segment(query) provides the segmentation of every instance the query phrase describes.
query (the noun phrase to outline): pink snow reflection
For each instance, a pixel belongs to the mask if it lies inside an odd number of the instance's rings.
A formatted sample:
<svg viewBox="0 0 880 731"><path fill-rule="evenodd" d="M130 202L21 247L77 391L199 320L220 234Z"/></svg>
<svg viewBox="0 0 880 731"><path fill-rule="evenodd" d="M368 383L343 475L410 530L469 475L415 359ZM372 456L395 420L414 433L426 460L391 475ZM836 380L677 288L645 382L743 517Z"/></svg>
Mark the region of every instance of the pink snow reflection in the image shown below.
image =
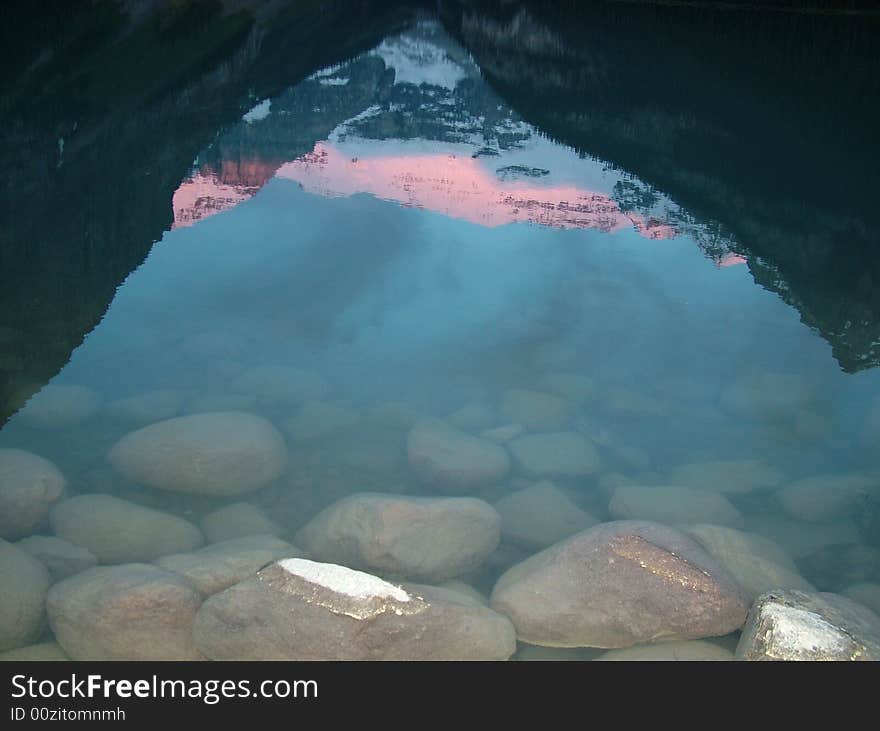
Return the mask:
<svg viewBox="0 0 880 731"><path fill-rule="evenodd" d="M729 267L748 263L745 257L732 253L726 253L717 262L719 268L724 267Z"/></svg>
<svg viewBox="0 0 880 731"><path fill-rule="evenodd" d="M502 181L482 158L431 153L350 157L329 143L318 143L313 152L282 166L276 175L300 182L305 191L326 196L346 196L363 192L409 207L425 209L490 227L516 222L525 222L562 228L592 228L609 233L633 226L645 237L655 239L672 238L676 232L671 226L655 219L621 211L616 202L606 195L582 189L572 185L542 184L540 179L521 174L518 179ZM498 158L488 158L492 162L498 164Z"/></svg>

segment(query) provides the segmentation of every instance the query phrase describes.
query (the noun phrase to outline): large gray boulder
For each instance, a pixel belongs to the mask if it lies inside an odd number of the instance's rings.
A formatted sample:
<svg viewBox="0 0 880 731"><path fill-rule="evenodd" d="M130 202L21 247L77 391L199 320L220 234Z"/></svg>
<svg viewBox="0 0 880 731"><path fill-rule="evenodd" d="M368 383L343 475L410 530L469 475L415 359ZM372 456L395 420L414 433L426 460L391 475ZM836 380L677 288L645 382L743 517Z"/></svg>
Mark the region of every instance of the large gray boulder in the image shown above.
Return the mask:
<svg viewBox="0 0 880 731"><path fill-rule="evenodd" d="M674 528L643 521L617 521L598 525L573 536L517 564L500 577L491 595L492 608L511 617L521 641L545 646L618 648L661 639L691 639L728 634L742 626L748 609L747 599L733 577L692 539Z"/></svg>
<svg viewBox="0 0 880 731"><path fill-rule="evenodd" d="M514 630L508 619L457 592L420 585L401 587L371 575L337 565L292 558L275 563L254 576L207 599L197 615L194 627L195 644L207 656L216 660L506 660L516 649Z"/></svg>
<svg viewBox="0 0 880 731"><path fill-rule="evenodd" d="M880 618L874 612L844 596L833 594L790 590L769 592L757 598L751 609L737 647L736 655L739 660L819 661L849 661L880 660Z"/></svg>
<svg viewBox="0 0 880 731"><path fill-rule="evenodd" d="M50 585L50 579L47 569L36 559L12 544L0 539L0 623L0 652L29 645L38 638L45 625L45 607L46 595Z"/></svg>
<svg viewBox="0 0 880 731"><path fill-rule="evenodd" d="M58 504L51 510L50 523L55 535L90 551L101 563L108 564L151 561L163 555L191 551L203 545L204 539L199 528L182 518L108 495L96 494L78 496Z"/></svg>
<svg viewBox="0 0 880 731"><path fill-rule="evenodd" d="M550 478L579 478L599 472L600 464L599 455L591 442L584 436L576 432L553 432L525 435L511 441L508 446L518 466L532 476Z"/></svg>
<svg viewBox="0 0 880 731"><path fill-rule="evenodd" d="M187 579L205 596L219 592L251 576L268 564L281 558L299 557L303 552L290 544L271 535L256 535L231 539L210 545L191 553L175 554L161 557L154 562L160 567L179 574Z"/></svg>
<svg viewBox="0 0 880 731"><path fill-rule="evenodd" d="M34 535L19 541L16 545L45 565L50 574L53 583L95 566L98 562L98 558L87 549L55 536Z"/></svg>
<svg viewBox="0 0 880 731"><path fill-rule="evenodd" d="M80 661L127 660L203 660L191 637L193 621L203 597L185 578L148 564L127 564L112 567L95 567L54 585L47 596L46 604L50 625L58 642L71 659Z"/></svg>
<svg viewBox="0 0 880 731"><path fill-rule="evenodd" d="M504 540L527 549L538 550L545 548L594 525L598 522L593 516L579 508L566 494L550 481L543 481L508 494L495 503L495 508L501 516L501 532Z"/></svg>
<svg viewBox="0 0 880 731"><path fill-rule="evenodd" d="M728 524L737 522L742 517L739 511L724 495L692 488L676 486L657 486L623 485L616 488L609 504L609 512L614 519L627 519L648 520L667 524L686 523L701 523Z"/></svg>
<svg viewBox="0 0 880 731"><path fill-rule="evenodd" d="M175 418L159 422L128 434L118 441L109 452L108 458L117 470L132 481L162 490L213 496L232 496L254 491L280 477L287 465L287 451L284 437L270 422L262 417L243 412L212 412Z"/></svg>
<svg viewBox="0 0 880 731"><path fill-rule="evenodd" d="M427 582L439 582L476 569L499 544L501 518L489 504L479 499L460 497L420 497L375 493L359 493L340 500L323 510L297 533L294 539L314 560Z"/></svg>
<svg viewBox="0 0 880 731"><path fill-rule="evenodd" d="M407 438L407 451L409 462L417 476L426 484L460 492L476 486L497 482L505 477L509 469L509 457L504 448L489 440L472 436L438 420L425 420L417 423L409 432Z"/></svg>
<svg viewBox="0 0 880 731"><path fill-rule="evenodd" d="M44 523L51 505L61 497L66 485L66 479L53 463L39 456L20 449L0 449L0 538L15 539L30 535Z"/></svg>

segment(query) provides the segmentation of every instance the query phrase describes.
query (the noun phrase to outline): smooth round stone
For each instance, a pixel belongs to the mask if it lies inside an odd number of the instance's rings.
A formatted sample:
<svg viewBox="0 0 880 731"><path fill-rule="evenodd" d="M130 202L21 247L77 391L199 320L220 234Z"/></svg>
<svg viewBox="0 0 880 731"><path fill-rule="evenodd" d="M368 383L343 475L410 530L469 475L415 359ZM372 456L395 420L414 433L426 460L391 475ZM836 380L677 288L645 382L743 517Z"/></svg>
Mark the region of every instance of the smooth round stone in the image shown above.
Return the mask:
<svg viewBox="0 0 880 731"><path fill-rule="evenodd" d="M687 640L634 646L635 647L607 651L597 658L598 661L731 661L735 659L732 652L714 643L702 640Z"/></svg>
<svg viewBox="0 0 880 731"><path fill-rule="evenodd" d="M826 522L848 518L857 513L868 496L880 496L880 485L876 478L860 474L841 474L839 475L823 475L799 480L788 485L778 491L776 497L786 514L795 519L813 522Z"/></svg>
<svg viewBox="0 0 880 731"><path fill-rule="evenodd" d="M189 580L203 595L208 596L223 590L254 574L268 564L278 559L299 557L303 554L298 548L271 535L252 535L212 544L194 552L163 556L154 563L160 567L178 574Z"/></svg>
<svg viewBox="0 0 880 731"><path fill-rule="evenodd" d="M880 618L874 612L844 596L834 594L788 590L769 592L757 598L750 611L736 650L736 658L742 660L813 661L880 661Z"/></svg>
<svg viewBox="0 0 880 731"><path fill-rule="evenodd" d="M672 486L652 486L624 485L615 489L609 504L609 512L613 518L623 520L647 520L671 525L679 523L697 523L704 522L724 525L736 522L742 517L740 513L723 495L684 487Z"/></svg>
<svg viewBox="0 0 880 731"><path fill-rule="evenodd" d="M148 424L176 416L181 410L184 402L188 395L186 391L171 389L160 389L127 397L111 402L107 407L107 412L115 418L141 425Z"/></svg>
<svg viewBox="0 0 880 731"><path fill-rule="evenodd" d="M323 510L297 533L294 540L315 560L418 580L438 582L478 568L499 544L501 518L489 504L474 498L428 498L376 493L359 493L343 499Z"/></svg>
<svg viewBox="0 0 880 731"><path fill-rule="evenodd" d="M311 401L304 404L296 415L290 418L285 425L286 433L295 441L323 438L356 426L360 419L360 415L353 410L334 404L316 401Z"/></svg>
<svg viewBox="0 0 880 731"><path fill-rule="evenodd" d="M597 520L574 504L568 496L551 482L544 481L504 496L494 504L501 517L501 535L504 540L527 549L540 550L596 524Z"/></svg>
<svg viewBox="0 0 880 731"><path fill-rule="evenodd" d="M330 385L321 375L284 365L264 365L249 368L232 382L232 390L242 393L255 395L267 401L282 404L299 404L312 400L321 400L330 392Z"/></svg>
<svg viewBox="0 0 880 731"><path fill-rule="evenodd" d="M61 429L76 425L95 415L101 407L101 397L91 388L78 385L54 385L50 384L34 395L17 415L21 422L32 428L53 429Z"/></svg>
<svg viewBox="0 0 880 731"><path fill-rule="evenodd" d="M600 459L596 449L588 439L576 432L555 432L522 436L512 441L508 445L516 463L527 473L538 477L557 478L575 478L590 475L599 471Z"/></svg>
<svg viewBox="0 0 880 731"><path fill-rule="evenodd" d="M54 642L44 642L15 649L0 653L0 662L31 662L54 661L69 661L70 659L64 652L60 645Z"/></svg>
<svg viewBox="0 0 880 731"><path fill-rule="evenodd" d="M50 577L46 568L36 559L16 546L0 539L0 630L0 652L26 646L33 643L40 636L45 624L45 607L46 595L50 585Z"/></svg>
<svg viewBox="0 0 880 731"><path fill-rule="evenodd" d="M180 517L142 506L108 495L95 494L78 496L57 504L50 514L51 527L56 536L89 550L103 565L154 560L163 555L191 551L203 545L204 539L199 528Z"/></svg>
<svg viewBox="0 0 880 731"><path fill-rule="evenodd" d="M696 540L731 573L751 599L772 589L797 589L811 591L815 588L800 575L793 561L778 548L762 537L748 534L724 526L703 525L684 526L685 531Z"/></svg>
<svg viewBox="0 0 880 731"><path fill-rule="evenodd" d="M482 402L472 402L458 409L447 416L444 421L456 428L471 432L482 430L497 424L498 417L494 410L487 404Z"/></svg>
<svg viewBox="0 0 880 731"><path fill-rule="evenodd" d="M571 417L569 406L566 400L556 395L535 390L514 388L506 390L502 396L500 412L503 419L510 422L522 424L532 430L555 430L565 426Z"/></svg>
<svg viewBox="0 0 880 731"><path fill-rule="evenodd" d="M198 613L193 632L197 646L207 656L216 660L506 660L516 648L514 630L508 619L460 593L422 585L397 586L375 576L341 566L291 558L271 565L254 576L207 599Z"/></svg>
<svg viewBox="0 0 880 731"><path fill-rule="evenodd" d="M760 459L743 459L741 460L719 460L687 463L677 467L669 474L668 483L704 490L729 494L747 493L753 490L776 487L781 483L785 476L777 469Z"/></svg>
<svg viewBox="0 0 880 731"><path fill-rule="evenodd" d="M15 539L30 535L44 523L51 505L61 497L66 485L66 479L53 463L39 456L20 449L0 449L0 538Z"/></svg>
<svg viewBox="0 0 880 731"><path fill-rule="evenodd" d="M53 583L95 566L99 562L95 555L86 549L54 536L46 536L34 535L19 541L16 545L44 564L49 572Z"/></svg>
<svg viewBox="0 0 880 731"><path fill-rule="evenodd" d="M135 563L109 567L99 566L65 580L53 586L48 595L46 602L50 625L59 644L71 659L81 661L132 661L197 660L204 659L195 647L192 636L193 621L203 599L189 581L178 575L151 565Z"/></svg>
<svg viewBox="0 0 880 731"><path fill-rule="evenodd" d="M598 525L573 536L517 564L500 577L490 598L490 606L511 618L520 641L543 646L617 648L663 639L694 639L729 634L743 625L749 604L734 578L695 541L673 528L644 521L617 521Z"/></svg>
<svg viewBox="0 0 880 731"><path fill-rule="evenodd" d="M266 515L262 510L248 503L238 502L223 507L204 516L200 523L203 532L208 543L216 543L246 536L270 534L280 536L282 532L279 526Z"/></svg>
<svg viewBox="0 0 880 731"><path fill-rule="evenodd" d="M156 423L124 436L109 450L108 459L119 472L132 481L162 490L211 496L232 496L254 491L275 480L283 474L287 464L287 451L284 437L271 423L262 417L242 412L215 412L181 417Z"/></svg>
<svg viewBox="0 0 880 731"><path fill-rule="evenodd" d="M416 424L407 435L407 453L410 464L417 476L427 484L462 491L476 486L499 481L505 477L509 469L509 458L504 448L488 440L472 436L439 421L423 421Z"/></svg>
<svg viewBox="0 0 880 731"><path fill-rule="evenodd" d="M439 588L449 591L457 592L483 605L488 606L489 601L488 597L471 585L456 579L452 579L439 584Z"/></svg>
<svg viewBox="0 0 880 731"><path fill-rule="evenodd" d="M827 523L810 523L790 519L780 514L759 513L744 516L741 527L745 530L767 537L779 544L794 559L800 559L826 547L837 544L857 543L862 539L857 525L851 520L834 521Z"/></svg>

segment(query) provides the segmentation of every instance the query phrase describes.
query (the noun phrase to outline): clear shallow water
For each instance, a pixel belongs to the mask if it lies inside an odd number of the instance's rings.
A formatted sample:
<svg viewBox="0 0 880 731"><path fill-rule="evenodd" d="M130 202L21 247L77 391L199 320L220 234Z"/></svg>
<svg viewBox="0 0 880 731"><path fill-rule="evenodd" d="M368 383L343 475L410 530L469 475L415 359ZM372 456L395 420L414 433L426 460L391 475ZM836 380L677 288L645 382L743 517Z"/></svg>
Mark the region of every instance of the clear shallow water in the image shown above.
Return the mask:
<svg viewBox="0 0 880 731"><path fill-rule="evenodd" d="M844 374L825 340L776 294L757 285L734 237L633 176L552 140L519 117L493 92L466 51L434 23L421 23L349 61L325 69L253 108L201 153L173 195L174 224L118 289L108 310L56 377L0 430L0 448L21 448L51 459L68 479L68 495L106 493L186 517L194 523L226 503L247 501L271 515L286 539L335 499L367 491L418 495L469 494L493 503L546 477L597 521L662 516L669 525L720 522L776 541L806 580L820 590L840 592L859 582L880 583L876 444L878 376L875 370ZM288 464L282 475L258 491L225 499L184 495L140 485L107 461L107 451L125 434L163 418L228 409L262 415L285 433ZM536 419L526 432L575 432L587 438L598 454L598 468L577 478L530 474L517 463L502 478L461 491L423 484L407 455L407 436L414 419L445 418L471 434ZM717 521L684 500L622 514L612 504L619 485L665 486L683 482L693 489L725 494L733 511ZM684 464L753 459L774 476L744 489L719 489L730 466L704 468L699 479L681 477ZM504 539L498 553L464 578L486 595L502 570L531 552ZM309 420L299 433L290 423L313 400L345 408L345 419L323 432ZM541 405L510 406L512 388L563 398L562 411L541 424ZM86 406L62 406L54 386L89 388ZM277 368L307 371L306 386L292 396ZM790 500L779 496L798 481L819 476L830 479ZM144 396L138 410L120 400Z"/></svg>

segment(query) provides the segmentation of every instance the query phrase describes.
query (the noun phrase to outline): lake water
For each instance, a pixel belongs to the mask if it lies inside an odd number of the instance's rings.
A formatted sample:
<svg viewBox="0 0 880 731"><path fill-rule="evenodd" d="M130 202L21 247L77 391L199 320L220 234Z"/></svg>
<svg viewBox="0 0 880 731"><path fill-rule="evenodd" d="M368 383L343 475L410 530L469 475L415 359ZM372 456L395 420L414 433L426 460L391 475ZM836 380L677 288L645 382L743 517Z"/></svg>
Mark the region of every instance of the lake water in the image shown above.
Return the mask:
<svg viewBox="0 0 880 731"><path fill-rule="evenodd" d="M18 312L39 312L56 290L72 344L61 366L40 353L39 338L60 339L37 317L0 322L9 344L22 337L27 356L6 356L8 419L0 431L0 482L11 495L23 479L57 487L44 464L20 466L20 449L51 461L64 477L64 493L45 497L45 511L5 498L4 537L48 561L53 585L75 565L149 563L200 548L201 533L189 543L159 519L96 501L65 512L62 504L85 495L108 495L184 519L214 541L268 531L295 545L316 514L344 498L365 493L479 498L500 510L500 540L460 570L420 573L362 559L349 565L387 579L438 585L455 578L488 598L503 571L582 528L615 520L648 520L689 532L744 585L750 599L761 589L810 589L847 595L880 612L880 372L873 367L872 307L809 296L826 290L787 266L800 236L822 238L821 226L804 233L787 225L792 210L779 207L779 227L771 232L753 222L762 184L744 189L723 214L668 181L694 164L685 153L668 178L641 176L628 160L594 153L511 102L497 60L473 39L503 26L466 15L458 24L425 13L265 96L248 88L245 109L215 125L184 175L155 182L165 202L161 235L131 271L102 283L116 288L94 326L60 295L79 276L74 268ZM51 629L83 609L53 607L50 589L49 616L22 630L4 609L3 650L54 641ZM107 210L84 213L81 239L65 242L89 256L113 258L91 244L90 216L111 221L125 247L130 210L110 196ZM598 658L611 645L566 649L531 646L521 638L514 658ZM150 170L133 163L129 175L100 181L106 189L129 189L135 207ZM730 655L739 635L725 630L688 645L694 653ZM76 176L78 138L58 140L57 175ZM74 647L59 633L62 650L73 657L117 657L125 651ZM31 535L57 536L94 554L93 560L65 546L34 544ZM395 531L392 509L370 528L335 525L337 531ZM646 160L663 128L632 126L631 137L646 134ZM343 564L325 547L298 546L309 558ZM6 292L31 286L11 268L2 277ZM481 540L451 532L423 550L442 553L444 542ZM859 285L844 272L841 290L858 297ZM582 127L584 139L605 135L599 122ZM785 256L767 256L778 238L786 240ZM740 532L712 532L707 523ZM213 514L235 504L221 521Z"/></svg>

